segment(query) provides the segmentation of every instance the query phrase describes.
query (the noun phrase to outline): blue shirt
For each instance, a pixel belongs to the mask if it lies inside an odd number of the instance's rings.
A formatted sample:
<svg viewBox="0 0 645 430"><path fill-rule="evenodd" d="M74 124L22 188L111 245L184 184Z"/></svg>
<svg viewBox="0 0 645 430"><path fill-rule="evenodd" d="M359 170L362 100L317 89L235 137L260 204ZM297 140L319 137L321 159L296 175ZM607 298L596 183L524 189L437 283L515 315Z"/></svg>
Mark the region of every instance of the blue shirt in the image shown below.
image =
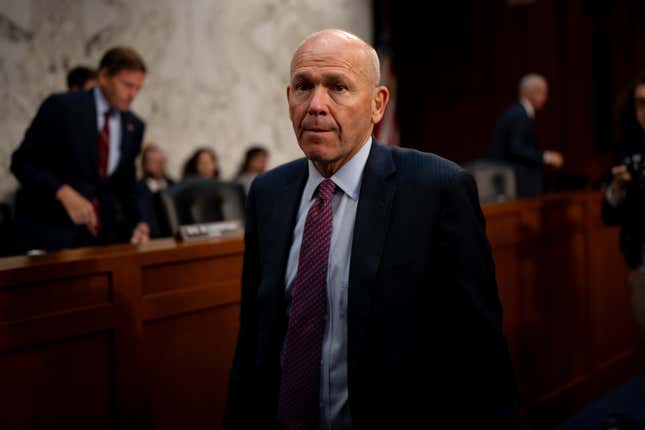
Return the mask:
<svg viewBox="0 0 645 430"><path fill-rule="evenodd" d="M320 399L320 429L329 430L351 429L351 418L348 401L347 368L347 303L352 241L363 171L372 145L371 136L360 150L330 178L338 186L331 200L333 215L332 231L327 276L327 318L322 347ZM303 192L297 216L293 242L290 249L286 275L286 291L287 303L290 303L290 293L296 276L304 226L307 214L315 199L315 192L320 183L325 179L315 168L313 163L308 161L308 179Z"/></svg>
<svg viewBox="0 0 645 430"><path fill-rule="evenodd" d="M121 129L121 113L114 109L108 120L110 135L107 174L110 175L114 172L118 165L120 159ZM103 128L105 120L105 113L110 107L98 85L94 89L95 106L96 108L98 133L100 134Z"/></svg>

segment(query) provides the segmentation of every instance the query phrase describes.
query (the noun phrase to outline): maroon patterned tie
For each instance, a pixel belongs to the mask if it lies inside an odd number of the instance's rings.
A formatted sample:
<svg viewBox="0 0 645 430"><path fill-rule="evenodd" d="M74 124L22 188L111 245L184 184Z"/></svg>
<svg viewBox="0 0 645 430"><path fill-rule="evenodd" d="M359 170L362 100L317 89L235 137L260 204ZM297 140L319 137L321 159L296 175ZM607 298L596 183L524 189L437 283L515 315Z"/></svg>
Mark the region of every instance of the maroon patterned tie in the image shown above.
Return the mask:
<svg viewBox="0 0 645 430"><path fill-rule="evenodd" d="M103 127L99 135L99 156L98 160L99 170L99 175L104 181L107 177L108 173L108 162L109 152L110 136L109 119L112 113L112 109L110 107L104 114L104 119L105 119Z"/></svg>
<svg viewBox="0 0 645 430"><path fill-rule="evenodd" d="M113 111L110 107L104 114L104 124L99 136L99 145L98 168L99 177L103 181L107 180L108 174L108 166L109 150L110 136L109 119ZM97 223L91 233L97 236L100 232L101 228L99 203L97 197L92 200L93 208L97 218Z"/></svg>
<svg viewBox="0 0 645 430"><path fill-rule="evenodd" d="M327 310L326 280L333 219L332 208L330 199L336 187L332 180L326 179L319 185L318 197L309 210L305 223L299 257L297 273L293 284L288 326L285 341L278 409L278 418L282 429L289 430L315 429L318 423L322 341Z"/></svg>

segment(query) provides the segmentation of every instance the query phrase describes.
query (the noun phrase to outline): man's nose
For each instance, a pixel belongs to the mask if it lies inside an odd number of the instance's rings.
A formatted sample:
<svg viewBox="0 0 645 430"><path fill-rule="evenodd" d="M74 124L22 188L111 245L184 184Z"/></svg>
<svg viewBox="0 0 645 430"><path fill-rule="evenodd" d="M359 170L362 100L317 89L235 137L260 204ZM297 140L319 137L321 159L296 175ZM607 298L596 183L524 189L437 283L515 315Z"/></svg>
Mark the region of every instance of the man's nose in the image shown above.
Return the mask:
<svg viewBox="0 0 645 430"><path fill-rule="evenodd" d="M322 86L318 86L314 88L309 104L308 115L326 115L328 112L328 95L326 89Z"/></svg>
<svg viewBox="0 0 645 430"><path fill-rule="evenodd" d="M139 89L137 88L131 88L129 89L129 93L128 95L130 100L134 100L136 97L138 93Z"/></svg>

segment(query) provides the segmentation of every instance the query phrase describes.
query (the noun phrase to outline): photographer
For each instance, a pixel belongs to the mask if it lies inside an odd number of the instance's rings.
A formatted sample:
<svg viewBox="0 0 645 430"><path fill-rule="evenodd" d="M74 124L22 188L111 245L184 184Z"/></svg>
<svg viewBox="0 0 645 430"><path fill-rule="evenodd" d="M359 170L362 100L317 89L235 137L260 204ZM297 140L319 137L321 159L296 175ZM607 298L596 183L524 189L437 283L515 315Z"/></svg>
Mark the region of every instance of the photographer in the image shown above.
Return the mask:
<svg viewBox="0 0 645 430"><path fill-rule="evenodd" d="M645 165L645 74L642 74L627 90L622 102L618 120L622 134L617 153L617 165L612 168L612 180L603 202L602 213L603 221L607 224L621 224L620 245L626 262L632 270L629 277L628 284L632 293L632 309L642 336L645 340L645 181L644 173Z"/></svg>

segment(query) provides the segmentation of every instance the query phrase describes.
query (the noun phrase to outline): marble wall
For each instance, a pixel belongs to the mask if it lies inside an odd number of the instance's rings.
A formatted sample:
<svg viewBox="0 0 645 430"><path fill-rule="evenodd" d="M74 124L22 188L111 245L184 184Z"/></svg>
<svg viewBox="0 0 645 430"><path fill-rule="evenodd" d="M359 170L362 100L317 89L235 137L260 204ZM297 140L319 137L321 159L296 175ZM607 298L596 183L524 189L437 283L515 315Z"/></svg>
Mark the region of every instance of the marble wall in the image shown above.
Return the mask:
<svg viewBox="0 0 645 430"><path fill-rule="evenodd" d="M64 90L66 71L78 64L96 65L104 51L113 45L130 45L142 53L149 69L144 88L131 108L147 122L146 141L154 141L168 152L170 174L178 176L182 163L197 146L210 145L218 152L224 177L233 176L245 148L254 143L261 143L270 149L272 167L300 156L288 117L285 92L291 55L298 43L311 32L330 27L346 29L368 40L372 40L371 0L330 0L323 2L310 0L0 0L0 100L0 192L0 200L15 189L16 181L9 171L10 155L19 143L39 104L50 93Z"/></svg>

